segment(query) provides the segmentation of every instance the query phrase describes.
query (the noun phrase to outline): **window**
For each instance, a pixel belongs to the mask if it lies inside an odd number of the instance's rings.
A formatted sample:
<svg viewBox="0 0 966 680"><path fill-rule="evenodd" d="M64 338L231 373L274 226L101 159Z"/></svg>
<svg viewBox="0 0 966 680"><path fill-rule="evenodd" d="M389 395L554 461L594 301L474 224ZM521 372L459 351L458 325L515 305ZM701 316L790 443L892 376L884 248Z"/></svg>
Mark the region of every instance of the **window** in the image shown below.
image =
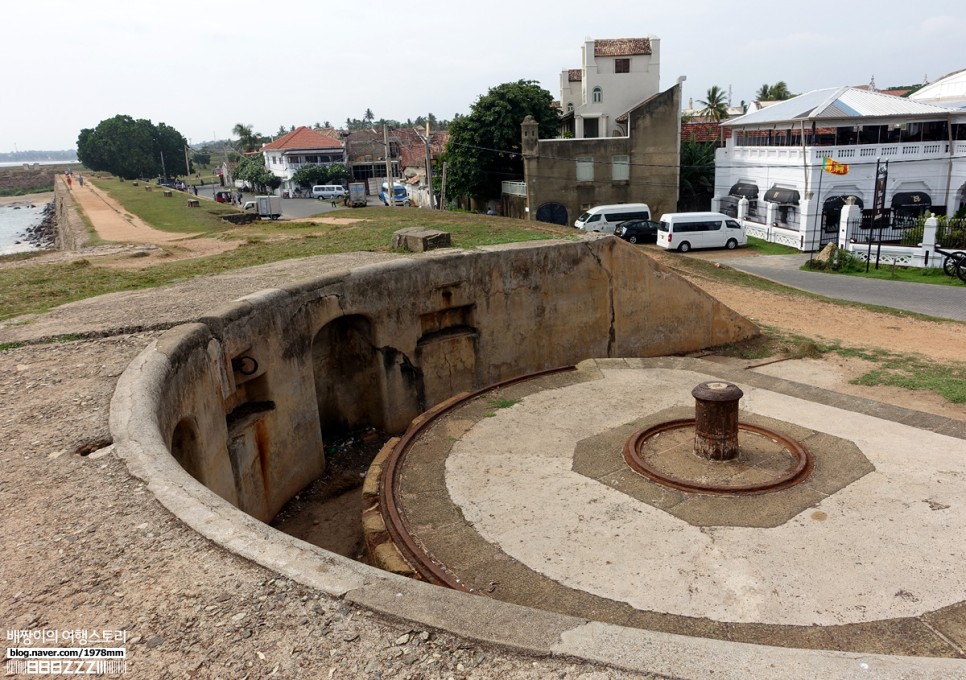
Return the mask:
<svg viewBox="0 0 966 680"><path fill-rule="evenodd" d="M574 109L574 107L572 103L568 103L567 106L567 110L568 112L572 112Z"/></svg>
<svg viewBox="0 0 966 680"><path fill-rule="evenodd" d="M615 60L615 73L630 73L630 58L619 58Z"/></svg>
<svg viewBox="0 0 966 680"><path fill-rule="evenodd" d="M617 155L612 157L612 180L616 182L621 181L629 181L629 155Z"/></svg>
<svg viewBox="0 0 966 680"><path fill-rule="evenodd" d="M594 161L592 157L578 157L576 160L576 180L579 182L592 182L594 179Z"/></svg>
<svg viewBox="0 0 966 680"><path fill-rule="evenodd" d="M594 103L602 103L602 89L598 86L593 88L592 94L592 98Z"/></svg>

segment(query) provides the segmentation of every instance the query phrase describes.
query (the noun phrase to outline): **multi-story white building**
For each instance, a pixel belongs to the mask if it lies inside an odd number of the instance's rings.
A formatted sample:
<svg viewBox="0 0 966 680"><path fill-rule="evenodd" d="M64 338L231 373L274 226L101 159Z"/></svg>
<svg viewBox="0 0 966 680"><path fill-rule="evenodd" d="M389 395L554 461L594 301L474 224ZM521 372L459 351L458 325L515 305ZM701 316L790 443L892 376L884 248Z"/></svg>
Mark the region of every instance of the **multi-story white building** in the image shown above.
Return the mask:
<svg viewBox="0 0 966 680"><path fill-rule="evenodd" d="M878 168L888 164L884 190L884 207L892 210L894 238L905 223L927 211L952 214L966 205L966 72L959 72L923 89L912 98L899 98L863 89L844 87L817 90L725 122L727 145L717 150L713 207L743 218L751 234L811 252L837 238L841 208L846 202L872 209Z"/></svg>
<svg viewBox="0 0 966 680"><path fill-rule="evenodd" d="M560 103L563 115L562 129L577 139L618 136L626 136L627 132L616 119L644 100L660 92L660 39L654 35L643 38L605 39L599 40L587 39L582 48L582 68L563 70L560 77Z"/></svg>
<svg viewBox="0 0 966 680"><path fill-rule="evenodd" d="M266 169L274 175L282 179L281 191L294 192L298 186L292 181L293 174L303 166L312 164L325 165L336 163L346 163L346 153L342 141L327 136L303 126L298 128L266 145L262 149L265 159Z"/></svg>

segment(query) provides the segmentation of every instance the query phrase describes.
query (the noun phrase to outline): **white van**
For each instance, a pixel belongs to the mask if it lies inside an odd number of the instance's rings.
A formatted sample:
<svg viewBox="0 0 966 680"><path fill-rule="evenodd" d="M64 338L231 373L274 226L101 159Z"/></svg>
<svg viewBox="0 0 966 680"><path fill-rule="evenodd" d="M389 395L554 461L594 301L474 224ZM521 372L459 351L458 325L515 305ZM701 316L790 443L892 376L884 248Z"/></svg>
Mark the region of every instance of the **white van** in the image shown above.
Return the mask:
<svg viewBox="0 0 966 680"><path fill-rule="evenodd" d="M685 253L693 248L723 248L733 249L748 242L744 226L735 219L719 212L693 212L691 213L669 213L661 216L657 237L657 245L669 249L676 249Z"/></svg>
<svg viewBox="0 0 966 680"><path fill-rule="evenodd" d="M344 188L340 185L317 185L312 187L312 197L322 200L327 200L335 198L341 198L345 196L346 192Z"/></svg>
<svg viewBox="0 0 966 680"><path fill-rule="evenodd" d="M613 234L616 225L626 220L637 219L650 220L650 210L648 204L638 203L621 204L596 206L581 214L574 223L575 228L590 231Z"/></svg>

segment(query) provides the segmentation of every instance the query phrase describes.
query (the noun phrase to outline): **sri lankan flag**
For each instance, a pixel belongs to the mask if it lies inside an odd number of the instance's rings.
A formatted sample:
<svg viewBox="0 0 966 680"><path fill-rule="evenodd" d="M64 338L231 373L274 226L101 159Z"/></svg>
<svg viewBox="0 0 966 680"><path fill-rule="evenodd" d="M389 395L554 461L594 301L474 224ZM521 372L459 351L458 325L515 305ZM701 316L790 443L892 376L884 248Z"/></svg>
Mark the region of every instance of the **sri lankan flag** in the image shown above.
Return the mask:
<svg viewBox="0 0 966 680"><path fill-rule="evenodd" d="M828 173L835 175L846 175L849 171L849 165L837 162L828 157L825 157L823 165L823 170Z"/></svg>

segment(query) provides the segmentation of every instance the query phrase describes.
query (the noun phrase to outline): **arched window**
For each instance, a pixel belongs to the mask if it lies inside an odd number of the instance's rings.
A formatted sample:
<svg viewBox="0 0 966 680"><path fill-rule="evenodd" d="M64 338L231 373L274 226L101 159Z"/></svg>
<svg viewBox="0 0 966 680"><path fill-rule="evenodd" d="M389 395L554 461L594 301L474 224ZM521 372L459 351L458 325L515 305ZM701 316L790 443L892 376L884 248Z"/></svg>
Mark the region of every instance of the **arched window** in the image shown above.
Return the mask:
<svg viewBox="0 0 966 680"><path fill-rule="evenodd" d="M592 95L594 103L602 103L602 89L598 86L593 88Z"/></svg>
<svg viewBox="0 0 966 680"><path fill-rule="evenodd" d="M567 110L568 112L572 112L574 109L574 107L572 103L568 103L567 106Z"/></svg>

